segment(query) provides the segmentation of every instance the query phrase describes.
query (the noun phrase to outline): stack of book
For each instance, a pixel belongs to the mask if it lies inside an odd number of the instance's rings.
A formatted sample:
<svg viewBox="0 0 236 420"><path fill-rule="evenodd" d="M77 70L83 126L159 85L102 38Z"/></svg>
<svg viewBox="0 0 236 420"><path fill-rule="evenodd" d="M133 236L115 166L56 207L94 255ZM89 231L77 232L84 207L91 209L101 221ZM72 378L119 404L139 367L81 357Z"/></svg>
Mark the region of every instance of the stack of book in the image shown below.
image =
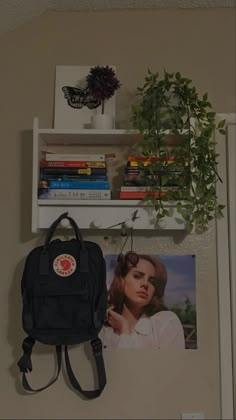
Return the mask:
<svg viewBox="0 0 236 420"><path fill-rule="evenodd" d="M45 153L42 160L40 162L40 175L38 193L38 199L66 199L71 200L75 199L84 200L94 200L111 199L111 192L107 174L107 164L105 154L71 154Z"/></svg>
<svg viewBox="0 0 236 420"><path fill-rule="evenodd" d="M159 196L165 196L167 192L183 191L187 186L187 181L184 180L187 172L185 168L177 168L173 157L169 157L163 164L163 162L158 165L158 157L130 156L129 157L125 168L123 184L120 189L120 199L142 199L148 195L154 196L156 199ZM150 170L149 164L156 162L155 168ZM180 179L183 180L181 188L180 187Z"/></svg>

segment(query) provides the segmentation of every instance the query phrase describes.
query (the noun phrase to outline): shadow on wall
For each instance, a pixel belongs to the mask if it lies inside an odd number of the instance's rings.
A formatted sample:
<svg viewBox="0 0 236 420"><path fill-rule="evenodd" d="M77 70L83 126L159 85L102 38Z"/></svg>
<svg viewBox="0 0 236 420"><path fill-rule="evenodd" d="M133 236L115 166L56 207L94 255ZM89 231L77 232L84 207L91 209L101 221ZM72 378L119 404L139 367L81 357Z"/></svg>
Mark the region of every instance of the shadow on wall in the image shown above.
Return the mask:
<svg viewBox="0 0 236 420"><path fill-rule="evenodd" d="M22 393L20 381L19 368L18 370L17 362L22 351L21 348L22 341L24 337L22 328L21 317L21 312L22 308L21 301L21 279L23 271L24 265L23 259L17 266L13 276L13 280L10 289L9 287L8 304L8 311L9 309L8 320L7 341L12 348L12 357L13 361L11 366L9 368L10 373L13 378L15 378L15 384L17 392Z"/></svg>
<svg viewBox="0 0 236 420"><path fill-rule="evenodd" d="M32 130L26 130L21 132L21 146L20 165L20 169L21 177L19 181L20 195L20 242L26 242L36 237L31 231L32 205L32 177L33 155L33 134Z"/></svg>

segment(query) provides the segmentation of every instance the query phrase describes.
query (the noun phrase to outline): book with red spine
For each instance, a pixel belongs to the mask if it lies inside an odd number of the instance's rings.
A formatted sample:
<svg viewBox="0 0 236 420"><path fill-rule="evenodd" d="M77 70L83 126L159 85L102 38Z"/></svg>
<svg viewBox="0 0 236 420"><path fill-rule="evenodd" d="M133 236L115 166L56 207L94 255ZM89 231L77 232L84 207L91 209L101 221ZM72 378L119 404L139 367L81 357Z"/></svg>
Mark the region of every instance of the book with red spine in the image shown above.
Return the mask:
<svg viewBox="0 0 236 420"><path fill-rule="evenodd" d="M152 197L157 198L161 196L165 196L166 194L164 191L160 193L156 192L135 191L121 191L119 196L121 200L122 199L142 199L146 197L148 195Z"/></svg>
<svg viewBox="0 0 236 420"><path fill-rule="evenodd" d="M94 161L50 161L42 160L40 163L40 167L54 167L61 168L59 167L80 168L106 168L106 162Z"/></svg>
<svg viewBox="0 0 236 420"><path fill-rule="evenodd" d="M128 162L133 162L133 161L135 162L140 161L142 162L147 161L151 162L154 161L154 162L158 160L158 157L150 156L151 157L139 156L134 156L130 155L132 156L128 156Z"/></svg>

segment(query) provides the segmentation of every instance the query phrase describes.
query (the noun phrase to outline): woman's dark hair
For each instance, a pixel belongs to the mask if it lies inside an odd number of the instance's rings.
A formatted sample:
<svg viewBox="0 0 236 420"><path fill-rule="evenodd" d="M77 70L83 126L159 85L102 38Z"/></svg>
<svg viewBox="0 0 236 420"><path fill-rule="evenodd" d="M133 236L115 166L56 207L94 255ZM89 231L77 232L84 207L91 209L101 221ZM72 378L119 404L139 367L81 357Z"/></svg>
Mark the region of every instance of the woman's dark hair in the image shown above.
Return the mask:
<svg viewBox="0 0 236 420"><path fill-rule="evenodd" d="M151 301L144 309L144 313L149 316L151 316L156 313L168 309L163 302L163 297L167 280L167 272L165 267L158 259L148 255L139 254L139 259L143 259L151 263L154 268L156 273L155 288L155 292L153 297ZM118 262L115 268L114 273L114 279L111 285L109 292L109 305L113 305L113 310L118 313L122 313L125 298L124 293L123 287L121 279L125 277L133 266L127 261L125 262Z"/></svg>

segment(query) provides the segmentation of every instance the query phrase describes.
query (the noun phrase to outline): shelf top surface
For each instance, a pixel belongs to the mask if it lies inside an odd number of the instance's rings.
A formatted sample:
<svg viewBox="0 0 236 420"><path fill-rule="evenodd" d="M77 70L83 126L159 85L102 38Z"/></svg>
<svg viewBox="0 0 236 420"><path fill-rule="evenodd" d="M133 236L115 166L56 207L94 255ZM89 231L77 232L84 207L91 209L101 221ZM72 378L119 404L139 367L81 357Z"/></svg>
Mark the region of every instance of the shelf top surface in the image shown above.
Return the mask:
<svg viewBox="0 0 236 420"><path fill-rule="evenodd" d="M48 129L38 129L39 133L44 134L54 134L61 135L65 134L82 135L112 135L137 135L138 131L137 130L129 129L95 129L91 128L66 129L62 129L50 128Z"/></svg>
<svg viewBox="0 0 236 420"><path fill-rule="evenodd" d="M38 199L38 205L43 206L59 206L57 205L66 206L64 205L73 206L87 206L118 207L128 206L133 207L139 206L144 207L150 207L150 205L142 200L61 200L63 199L58 200L54 199L55 200L43 199ZM176 202L166 202L164 207L174 207L176 206Z"/></svg>
<svg viewBox="0 0 236 420"><path fill-rule="evenodd" d="M88 144L112 144L116 145L127 144L133 144L139 142L141 139L141 135L134 131L122 130L115 129L113 130L95 130L91 129L71 130L56 130L53 129L49 130L39 130L38 133L43 142L49 145L59 145Z"/></svg>
<svg viewBox="0 0 236 420"><path fill-rule="evenodd" d="M143 135L138 130L130 129L108 129L108 130L88 128L69 129L49 128L39 128L37 117L34 122L34 133L47 145L74 145L79 144L84 145L88 144L121 145L132 145L141 141L142 141ZM174 134L166 130L167 141L170 145L175 143L177 138L183 135L186 135L186 132L179 133L179 135Z"/></svg>

